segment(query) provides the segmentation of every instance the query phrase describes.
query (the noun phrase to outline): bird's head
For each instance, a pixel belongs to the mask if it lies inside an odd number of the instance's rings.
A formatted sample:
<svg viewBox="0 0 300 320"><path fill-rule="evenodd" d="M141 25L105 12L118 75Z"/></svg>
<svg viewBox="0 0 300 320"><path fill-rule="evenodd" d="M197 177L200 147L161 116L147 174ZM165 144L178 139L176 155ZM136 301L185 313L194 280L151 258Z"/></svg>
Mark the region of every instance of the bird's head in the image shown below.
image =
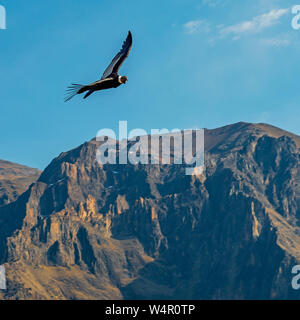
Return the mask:
<svg viewBox="0 0 300 320"><path fill-rule="evenodd" d="M122 76L120 79L123 84L125 84L128 80L127 76Z"/></svg>

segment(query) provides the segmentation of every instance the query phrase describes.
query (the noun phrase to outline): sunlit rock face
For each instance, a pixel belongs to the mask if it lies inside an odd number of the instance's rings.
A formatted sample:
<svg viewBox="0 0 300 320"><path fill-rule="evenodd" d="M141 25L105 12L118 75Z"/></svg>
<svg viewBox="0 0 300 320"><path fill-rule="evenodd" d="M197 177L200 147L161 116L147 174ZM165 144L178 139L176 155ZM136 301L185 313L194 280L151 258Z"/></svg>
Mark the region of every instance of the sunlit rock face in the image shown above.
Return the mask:
<svg viewBox="0 0 300 320"><path fill-rule="evenodd" d="M297 299L299 295L291 286L291 268L300 261L300 198L299 137L268 125L239 123L213 130L205 130L205 173L197 176L187 176L182 165L99 165L96 160L96 151L99 143L93 140L54 159L32 186L15 202L0 208L0 264L6 265L8 290L0 294L2 299L252 299Z"/></svg>

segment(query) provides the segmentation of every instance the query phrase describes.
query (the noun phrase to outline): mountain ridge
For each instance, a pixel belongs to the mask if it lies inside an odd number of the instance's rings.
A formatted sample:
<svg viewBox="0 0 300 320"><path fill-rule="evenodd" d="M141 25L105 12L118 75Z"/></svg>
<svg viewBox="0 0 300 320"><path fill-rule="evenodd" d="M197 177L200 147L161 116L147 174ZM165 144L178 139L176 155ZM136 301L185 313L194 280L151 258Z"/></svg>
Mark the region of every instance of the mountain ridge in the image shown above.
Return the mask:
<svg viewBox="0 0 300 320"><path fill-rule="evenodd" d="M41 172L37 169L35 169L22 165L8 161L0 159L0 206L5 205L16 200L20 194L26 191L29 186L38 179Z"/></svg>

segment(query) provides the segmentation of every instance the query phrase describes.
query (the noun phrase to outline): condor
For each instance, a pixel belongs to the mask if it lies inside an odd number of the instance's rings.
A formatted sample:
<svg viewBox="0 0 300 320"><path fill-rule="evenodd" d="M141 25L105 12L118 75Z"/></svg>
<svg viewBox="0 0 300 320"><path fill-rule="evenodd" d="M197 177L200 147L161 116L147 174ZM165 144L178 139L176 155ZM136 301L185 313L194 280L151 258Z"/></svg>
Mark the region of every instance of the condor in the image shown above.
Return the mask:
<svg viewBox="0 0 300 320"><path fill-rule="evenodd" d="M101 79L88 85L73 84L67 88L67 95L65 99L65 102L69 101L75 96L82 93L87 92L84 97L85 100L89 96L96 91L107 89L116 88L120 86L121 84L125 84L128 80L127 76L121 76L118 74L121 66L128 56L132 47L132 35L130 30L126 39L120 51L114 58L110 64L104 72Z"/></svg>

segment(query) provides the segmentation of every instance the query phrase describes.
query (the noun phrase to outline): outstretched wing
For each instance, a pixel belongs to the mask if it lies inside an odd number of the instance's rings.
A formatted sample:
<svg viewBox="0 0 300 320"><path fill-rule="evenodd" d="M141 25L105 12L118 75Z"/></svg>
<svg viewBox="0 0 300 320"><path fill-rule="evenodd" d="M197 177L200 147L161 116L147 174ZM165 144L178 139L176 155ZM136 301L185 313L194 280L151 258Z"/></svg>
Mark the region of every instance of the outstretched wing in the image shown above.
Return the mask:
<svg viewBox="0 0 300 320"><path fill-rule="evenodd" d="M110 64L104 72L101 78L101 80L106 78L110 76L112 74L118 74L118 72L121 66L125 60L128 56L130 52L132 45L132 35L130 31L129 30L128 35L124 43L123 44L122 48L120 51L114 58Z"/></svg>

